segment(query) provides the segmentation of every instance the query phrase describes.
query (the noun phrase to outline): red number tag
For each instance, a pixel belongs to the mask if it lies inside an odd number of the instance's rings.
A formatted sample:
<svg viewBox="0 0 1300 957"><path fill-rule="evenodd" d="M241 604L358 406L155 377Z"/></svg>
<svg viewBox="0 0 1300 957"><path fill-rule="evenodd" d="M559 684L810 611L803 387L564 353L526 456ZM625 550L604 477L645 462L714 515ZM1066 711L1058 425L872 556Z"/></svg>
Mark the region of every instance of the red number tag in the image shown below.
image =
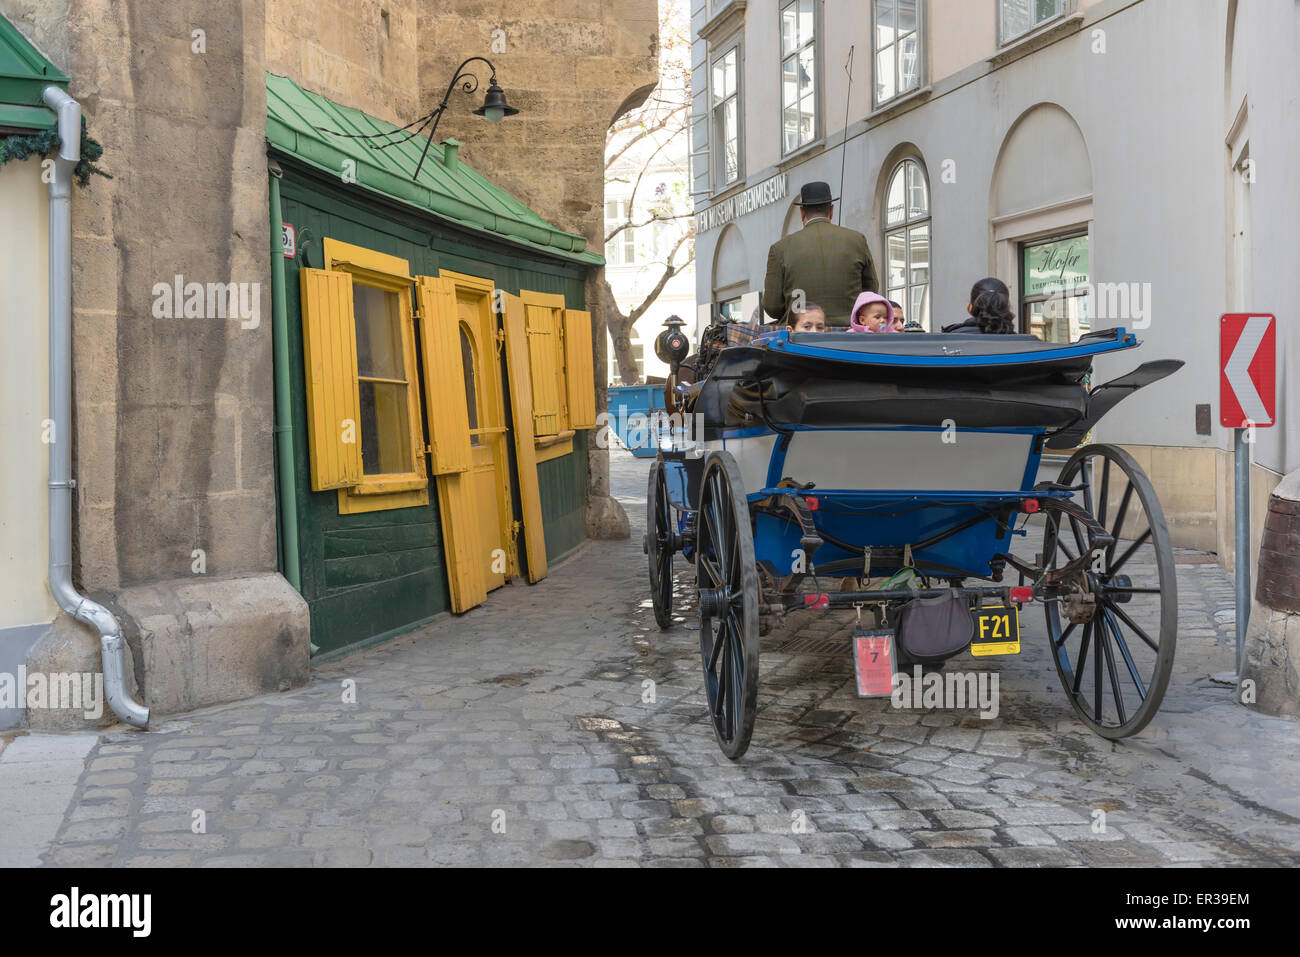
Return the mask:
<svg viewBox="0 0 1300 957"><path fill-rule="evenodd" d="M881 629L867 630L859 629L854 632L853 639L858 693L860 697L891 696L893 689L893 678L894 670L892 657L893 629Z"/></svg>

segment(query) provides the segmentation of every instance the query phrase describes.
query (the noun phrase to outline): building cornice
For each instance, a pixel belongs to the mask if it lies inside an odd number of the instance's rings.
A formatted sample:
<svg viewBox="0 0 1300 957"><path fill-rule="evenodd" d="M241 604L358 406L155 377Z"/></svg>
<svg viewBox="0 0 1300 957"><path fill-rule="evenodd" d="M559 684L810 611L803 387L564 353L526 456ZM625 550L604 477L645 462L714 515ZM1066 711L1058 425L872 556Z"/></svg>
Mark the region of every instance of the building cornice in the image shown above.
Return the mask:
<svg viewBox="0 0 1300 957"><path fill-rule="evenodd" d="M724 39L744 23L748 0L731 0L726 6L707 21L699 32L699 36L712 46Z"/></svg>

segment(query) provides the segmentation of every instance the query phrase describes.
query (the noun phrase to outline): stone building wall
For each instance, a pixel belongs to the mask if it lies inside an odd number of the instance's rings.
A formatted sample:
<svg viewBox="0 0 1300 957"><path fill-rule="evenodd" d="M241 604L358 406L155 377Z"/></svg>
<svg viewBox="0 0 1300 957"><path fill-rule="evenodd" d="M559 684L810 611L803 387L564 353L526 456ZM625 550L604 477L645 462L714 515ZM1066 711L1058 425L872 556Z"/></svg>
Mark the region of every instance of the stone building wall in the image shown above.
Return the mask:
<svg viewBox="0 0 1300 957"><path fill-rule="evenodd" d="M70 94L81 103L90 133L106 147L101 165L114 177L75 191L73 205L74 473L74 577L82 589L101 598L117 611L133 650L142 698L166 713L288 686L307 676L308 623L305 603L277 572L265 70L289 75L304 86L401 124L437 105L454 65L473 53L491 56L522 116L493 127L470 113L482 100L457 93L437 138L457 134L466 160L554 222L601 242L604 132L621 107L645 96L655 81L656 0L536 0L521 20L515 5L477 0L131 0L0 0L0 10L71 77ZM183 283L240 283L257 293L257 317L185 316L182 308L160 317L158 286L173 286L178 275ZM98 648L91 631L62 616L28 656L30 669L96 671ZM590 523L598 533L622 514L605 503ZM593 492L607 494L607 465L592 459ZM505 53L492 52L494 29L505 30ZM593 290L591 313L602 315Z"/></svg>
<svg viewBox="0 0 1300 957"><path fill-rule="evenodd" d="M262 0L214 4L200 0L0 0L0 9L71 77L70 94L80 102L91 135L106 147L100 165L113 176L73 191L73 362L74 578L80 587L116 610L133 652L141 699L166 713L301 683L307 676L308 623L305 603L277 572L268 193L265 142L265 7ZM62 615L29 654L29 669L98 671L98 643L92 631ZM173 288L177 278L203 285L202 316L159 301L158 286ZM249 315L221 318L208 284L242 283ZM58 712L31 712L32 726L61 725Z"/></svg>

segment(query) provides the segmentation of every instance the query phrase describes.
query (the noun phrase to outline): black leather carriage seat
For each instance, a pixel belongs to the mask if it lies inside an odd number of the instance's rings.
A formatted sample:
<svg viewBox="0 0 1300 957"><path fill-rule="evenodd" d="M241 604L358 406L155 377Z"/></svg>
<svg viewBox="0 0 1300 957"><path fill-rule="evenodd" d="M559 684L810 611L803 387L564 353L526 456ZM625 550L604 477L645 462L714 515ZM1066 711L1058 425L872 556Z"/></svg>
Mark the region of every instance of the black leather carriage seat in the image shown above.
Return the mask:
<svg viewBox="0 0 1300 957"><path fill-rule="evenodd" d="M846 359L798 356L763 346L736 346L725 350L701 389L692 411L704 414L706 437L724 427L801 425L828 428L924 426L942 428L951 422L958 428L1067 427L1087 413L1088 391L1082 380L1091 368L1091 356L1061 356L1062 346L1027 336L982 336L978 335L821 333L792 335L791 344L813 346L846 355ZM992 363L973 366L954 362L924 367L894 364L902 356L988 356ZM865 354L882 356L879 363L851 361Z"/></svg>

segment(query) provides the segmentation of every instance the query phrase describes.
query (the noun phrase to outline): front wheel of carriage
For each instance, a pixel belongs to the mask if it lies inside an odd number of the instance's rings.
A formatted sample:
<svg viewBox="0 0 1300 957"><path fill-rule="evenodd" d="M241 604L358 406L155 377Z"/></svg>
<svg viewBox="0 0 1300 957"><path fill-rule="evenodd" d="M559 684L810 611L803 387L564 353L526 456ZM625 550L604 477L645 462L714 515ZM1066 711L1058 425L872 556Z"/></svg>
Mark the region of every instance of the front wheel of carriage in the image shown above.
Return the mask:
<svg viewBox="0 0 1300 957"><path fill-rule="evenodd" d="M729 759L739 759L748 749L756 717L759 655L758 586L749 507L735 459L727 452L713 452L707 458L701 479L695 540L699 608L701 653L709 712L720 748Z"/></svg>
<svg viewBox="0 0 1300 957"><path fill-rule="evenodd" d="M650 590L655 620L662 630L670 627L672 620L674 575L673 571L674 531L677 524L667 492L664 462L659 458L651 467L648 480L646 550L648 559Z"/></svg>
<svg viewBox="0 0 1300 957"><path fill-rule="evenodd" d="M1075 712L1101 736L1113 740L1133 735L1146 726L1158 709L1168 683L1174 659L1178 612L1176 571L1171 543L1163 513L1150 481L1131 455L1112 445L1089 445L1075 452L1063 467L1058 483L1079 488L1082 505L1115 539L1067 582L1062 598L1046 603L1047 628L1058 674ZM1067 513L1048 513L1042 563L1048 570L1060 569L1086 550L1087 532L1080 521Z"/></svg>

